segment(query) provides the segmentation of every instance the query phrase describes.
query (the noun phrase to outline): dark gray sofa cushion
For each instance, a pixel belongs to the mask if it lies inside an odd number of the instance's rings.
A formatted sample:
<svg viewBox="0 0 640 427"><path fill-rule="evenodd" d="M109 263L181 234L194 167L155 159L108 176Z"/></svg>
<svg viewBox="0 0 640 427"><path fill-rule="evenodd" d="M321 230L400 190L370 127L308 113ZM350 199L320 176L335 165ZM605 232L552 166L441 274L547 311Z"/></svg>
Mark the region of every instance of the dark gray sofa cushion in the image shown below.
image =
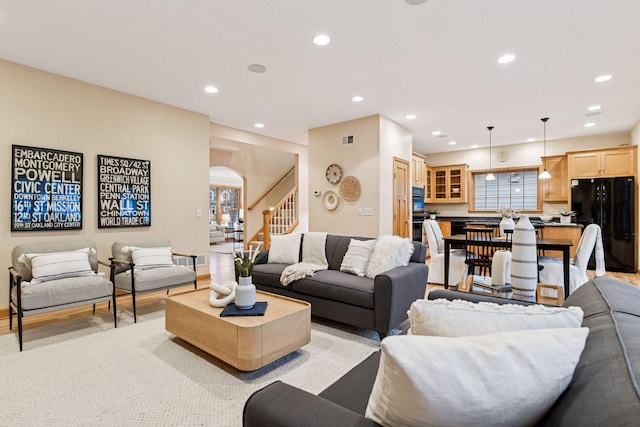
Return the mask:
<svg viewBox="0 0 640 427"><path fill-rule="evenodd" d="M366 277L362 277L333 270L316 271L313 276L296 281L289 285L298 293L314 296L372 309L374 308L374 280Z"/></svg>
<svg viewBox="0 0 640 427"><path fill-rule="evenodd" d="M364 415L368 404L369 397L373 388L380 361L381 351L376 351L362 362L354 367L337 381L319 394L319 396L330 401L338 404L360 415Z"/></svg>
<svg viewBox="0 0 640 427"><path fill-rule="evenodd" d="M282 272L289 264L256 264L253 269L252 276L253 283L271 287L279 288L283 287L281 283L280 278Z"/></svg>
<svg viewBox="0 0 640 427"><path fill-rule="evenodd" d="M603 277L597 277L578 289L566 300L565 305L581 306L584 312L583 326L588 327L590 332L585 347L568 388L547 415L545 425L567 425L569 420L580 426L631 426L630 420L635 420L636 425L640 424L640 289L614 279Z"/></svg>

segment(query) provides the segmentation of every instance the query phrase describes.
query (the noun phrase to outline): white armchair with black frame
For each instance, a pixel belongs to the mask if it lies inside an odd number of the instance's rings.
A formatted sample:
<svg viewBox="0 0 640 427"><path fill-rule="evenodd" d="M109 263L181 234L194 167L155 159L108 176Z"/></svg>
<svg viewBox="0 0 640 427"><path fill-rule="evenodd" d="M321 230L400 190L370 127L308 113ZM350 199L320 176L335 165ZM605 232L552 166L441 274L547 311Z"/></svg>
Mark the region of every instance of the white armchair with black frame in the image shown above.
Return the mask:
<svg viewBox="0 0 640 427"><path fill-rule="evenodd" d="M93 311L95 315L95 304L101 302L113 302L114 326L117 327L115 289L113 283L106 278L104 274L98 272L98 264L110 265L97 259L96 242L89 240L56 240L58 241L22 244L12 248L12 265L9 269L10 274L9 293L9 330L13 329L13 314L17 316L20 352L23 348L23 317L86 305L93 305Z"/></svg>
<svg viewBox="0 0 640 427"><path fill-rule="evenodd" d="M192 255L173 252L169 239L162 238L117 241L112 244L111 273L111 279L116 289L131 294L133 307L134 323L137 322L136 301L136 295L166 289L168 294L170 288L192 284L197 290L196 267L197 255ZM192 268L174 265L174 256L186 257L191 260Z"/></svg>

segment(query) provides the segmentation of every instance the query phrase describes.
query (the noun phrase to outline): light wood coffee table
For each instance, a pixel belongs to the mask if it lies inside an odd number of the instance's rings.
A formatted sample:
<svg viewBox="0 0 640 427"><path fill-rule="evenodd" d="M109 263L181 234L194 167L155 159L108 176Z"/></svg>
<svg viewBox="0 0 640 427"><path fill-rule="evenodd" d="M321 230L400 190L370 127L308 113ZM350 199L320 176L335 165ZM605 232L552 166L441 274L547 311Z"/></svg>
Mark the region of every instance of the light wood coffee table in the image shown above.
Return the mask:
<svg viewBox="0 0 640 427"><path fill-rule="evenodd" d="M310 343L310 303L260 291L256 295L256 301L266 301L268 305L264 316L219 317L222 309L213 307L208 303L210 289L206 288L166 296L166 304L165 327L169 332L242 371L256 370Z"/></svg>

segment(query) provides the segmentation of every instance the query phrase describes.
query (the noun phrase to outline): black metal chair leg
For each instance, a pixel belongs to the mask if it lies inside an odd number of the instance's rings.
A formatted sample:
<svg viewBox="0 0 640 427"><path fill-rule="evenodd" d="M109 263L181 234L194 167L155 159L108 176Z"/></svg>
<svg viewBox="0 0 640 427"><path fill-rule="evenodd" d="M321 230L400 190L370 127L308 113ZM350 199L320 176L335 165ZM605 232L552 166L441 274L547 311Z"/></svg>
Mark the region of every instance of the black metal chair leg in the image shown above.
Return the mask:
<svg viewBox="0 0 640 427"><path fill-rule="evenodd" d="M116 297L115 290L114 288L113 299L113 310L114 324L114 328L117 328L117 321L116 302ZM110 300L109 303L109 307L111 303L111 301Z"/></svg>
<svg viewBox="0 0 640 427"><path fill-rule="evenodd" d="M93 315L95 315L96 310L96 306L94 302L93 307Z"/></svg>
<svg viewBox="0 0 640 427"><path fill-rule="evenodd" d="M136 309L135 292L134 290L132 293L132 301L134 317L134 323L137 323Z"/></svg>
<svg viewBox="0 0 640 427"><path fill-rule="evenodd" d="M18 312L17 314L18 326L19 332L18 330L19 339L19 343L20 351L24 350L23 349L23 339L22 318Z"/></svg>
<svg viewBox="0 0 640 427"><path fill-rule="evenodd" d="M9 307L9 329L12 330L12 325L13 311L10 302Z"/></svg>

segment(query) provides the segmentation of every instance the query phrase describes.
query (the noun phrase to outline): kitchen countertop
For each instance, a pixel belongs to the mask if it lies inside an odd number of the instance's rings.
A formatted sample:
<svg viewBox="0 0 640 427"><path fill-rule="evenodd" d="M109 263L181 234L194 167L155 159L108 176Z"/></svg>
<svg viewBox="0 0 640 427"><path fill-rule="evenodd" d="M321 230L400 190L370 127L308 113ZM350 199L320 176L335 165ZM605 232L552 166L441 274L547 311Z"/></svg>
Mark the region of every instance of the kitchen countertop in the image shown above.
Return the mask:
<svg viewBox="0 0 640 427"><path fill-rule="evenodd" d="M438 215L436 220L441 221L448 221L454 223L465 223L474 222L499 225L502 217L491 216L493 217L459 216L444 216ZM574 223L565 224L561 224L559 218L555 218L549 222L545 222L536 216L529 216L530 220L533 225L540 225L556 227L584 227L580 224Z"/></svg>

